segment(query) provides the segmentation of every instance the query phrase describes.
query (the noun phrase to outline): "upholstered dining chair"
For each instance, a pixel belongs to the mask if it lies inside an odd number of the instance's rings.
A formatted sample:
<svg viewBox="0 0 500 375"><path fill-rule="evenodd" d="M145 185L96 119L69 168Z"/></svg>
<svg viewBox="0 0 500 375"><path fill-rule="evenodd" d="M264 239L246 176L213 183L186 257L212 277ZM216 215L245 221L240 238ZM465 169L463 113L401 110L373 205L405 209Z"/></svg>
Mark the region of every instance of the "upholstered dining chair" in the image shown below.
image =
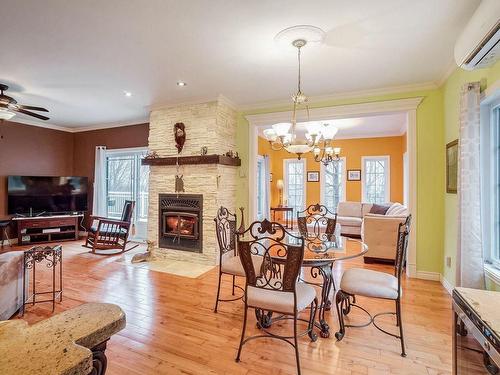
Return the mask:
<svg viewBox="0 0 500 375"><path fill-rule="evenodd" d="M400 340L401 346L401 356L406 357L402 320L401 301L402 289L401 280L405 264L411 220L411 215L409 215L404 222L399 224L396 250L394 275L386 273L367 269L353 268L346 270L341 279L340 288L337 292L335 301L336 301L340 329L335 335L338 341L342 340L345 334L345 327L363 327L373 324L376 328L382 332ZM356 296L361 296L395 301L395 312L387 312L379 313L373 316L365 309L356 303ZM369 322L361 325L348 325L344 323L345 318L350 312L353 306L365 312L369 318ZM396 319L396 324L399 329L399 335L387 331L377 325L376 318L382 315L395 315Z"/></svg>
<svg viewBox="0 0 500 375"><path fill-rule="evenodd" d="M308 206L305 210L297 212L297 219L299 231L302 236L322 240L330 240L335 231L337 219L337 214L332 212L325 206L318 203Z"/></svg>
<svg viewBox="0 0 500 375"><path fill-rule="evenodd" d="M126 249L128 242L129 244L128 238L131 230L132 224L133 211L135 206L135 202L127 200L124 204L122 215L120 220L110 218L94 216L90 216L91 226L88 232L86 241L83 246L86 247L91 248L93 253L101 255L112 255L118 252L96 252L96 250L111 250L115 249L120 250L120 253L131 250L139 246L139 243Z"/></svg>
<svg viewBox="0 0 500 375"><path fill-rule="evenodd" d="M217 215L214 219L217 239L219 248L219 264L218 283L217 294L214 311L217 312L219 302L227 302L239 300L243 297L244 290L236 284L236 277L245 277L245 273L237 252L236 244L237 218L236 214L231 213L227 208L221 206L217 211ZM241 296L225 299L220 298L222 275L228 275L232 277L232 296L235 296L235 289L241 289ZM256 265L259 269L262 262L262 257L255 258Z"/></svg>
<svg viewBox="0 0 500 375"><path fill-rule="evenodd" d="M314 287L298 281L304 255L304 238L291 235L281 224L265 220L261 222L253 222L245 232L237 234L239 256L245 272L246 277L245 296L244 301L245 305L242 332L236 362L240 361L243 345L249 341L258 338L272 338L285 341L292 345L295 350L297 371L300 375L300 363L298 345L298 337L308 334L312 342L317 340L317 335L313 332L316 313L318 306L318 301ZM274 320L293 319L293 336L282 336L271 332L263 326L257 325L264 333L255 336L245 337L247 321L247 313L249 308L281 314L283 315ZM310 307L307 329L301 333L297 333L297 323L300 319L298 314L306 308ZM255 262L257 256L262 258L261 275L256 273L257 266ZM287 241L288 236L294 237L294 241Z"/></svg>

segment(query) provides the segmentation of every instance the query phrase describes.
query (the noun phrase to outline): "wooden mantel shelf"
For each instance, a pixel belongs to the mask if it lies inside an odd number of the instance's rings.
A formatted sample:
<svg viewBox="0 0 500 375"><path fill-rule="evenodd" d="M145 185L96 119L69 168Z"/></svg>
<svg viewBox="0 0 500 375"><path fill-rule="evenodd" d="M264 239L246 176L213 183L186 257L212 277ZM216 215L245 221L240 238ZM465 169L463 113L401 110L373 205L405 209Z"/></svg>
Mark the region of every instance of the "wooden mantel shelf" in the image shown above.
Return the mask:
<svg viewBox="0 0 500 375"><path fill-rule="evenodd" d="M205 155L183 156L178 157L178 161L179 165L189 165L212 164L217 164L231 166L241 166L241 158L234 158L223 155L218 155L214 154L212 155ZM176 155L171 157L145 159L142 160L142 165L157 166L167 166L176 165L177 161Z"/></svg>

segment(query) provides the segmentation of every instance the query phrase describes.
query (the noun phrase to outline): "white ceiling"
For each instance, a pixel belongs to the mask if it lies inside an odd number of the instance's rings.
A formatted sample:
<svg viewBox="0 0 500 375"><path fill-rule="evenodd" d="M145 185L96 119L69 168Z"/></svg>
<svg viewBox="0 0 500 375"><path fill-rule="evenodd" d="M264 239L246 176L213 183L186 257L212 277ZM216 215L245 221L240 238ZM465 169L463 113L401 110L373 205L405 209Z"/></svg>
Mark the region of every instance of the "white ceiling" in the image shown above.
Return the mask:
<svg viewBox="0 0 500 375"><path fill-rule="evenodd" d="M324 0L310 1L290 0L256 1L238 0L92 0L78 1L56 0L2 0L0 32L0 81L12 85L10 93L22 104L44 106L50 110L51 124L69 127L93 126L97 124L126 123L147 120L150 107L173 103L214 98L221 93L242 108L253 104L287 99L295 88L296 58L294 49L276 45L273 38L282 29L299 24L311 24L322 28L327 34L325 44L318 46L305 46L303 53L303 89L310 97L439 81L451 67L455 39L477 6L480 0ZM176 86L177 80L184 80L189 84L183 88ZM122 94L125 90L133 93L129 99ZM19 121L25 118L20 115L13 118Z"/></svg>
<svg viewBox="0 0 500 375"><path fill-rule="evenodd" d="M374 137L378 137L399 136L405 133L407 128L407 117L406 113L396 113L392 114L372 116L340 119L336 119L322 122L327 122L332 124L339 129L335 139L369 138ZM296 133L299 139L304 139L306 131L306 123L298 123L296 129ZM258 127L259 136L263 137L263 130L267 128L271 128L271 126Z"/></svg>

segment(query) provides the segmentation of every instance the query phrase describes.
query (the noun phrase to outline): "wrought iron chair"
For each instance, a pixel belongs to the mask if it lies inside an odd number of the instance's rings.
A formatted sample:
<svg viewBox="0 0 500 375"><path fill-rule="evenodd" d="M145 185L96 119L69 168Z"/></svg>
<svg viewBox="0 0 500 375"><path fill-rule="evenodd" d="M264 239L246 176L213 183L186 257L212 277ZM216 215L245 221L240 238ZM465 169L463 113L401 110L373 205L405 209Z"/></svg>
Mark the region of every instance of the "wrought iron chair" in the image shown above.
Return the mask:
<svg viewBox="0 0 500 375"><path fill-rule="evenodd" d="M237 216L229 211L227 208L221 206L217 211L217 215L214 219L217 239L219 248L219 269L217 295L215 305L214 312L217 312L219 302L228 302L242 299L244 290L240 286L236 285L236 276L245 277L245 273L236 249ZM221 280L224 274L232 276L232 295L235 296L235 288L241 289L242 295L238 297L226 299L220 299ZM263 259L260 257L254 260L259 269ZM243 210L242 212L242 223L243 221Z"/></svg>
<svg viewBox="0 0 500 375"><path fill-rule="evenodd" d="M240 343L236 359L239 363L243 345L248 341L258 338L273 338L285 341L292 345L295 350L297 370L300 375L300 363L298 347L298 337L308 334L312 342L317 340L317 336L313 331L318 302L314 287L298 281L304 255L304 238L291 235L281 224L265 220L261 222L253 222L245 232L237 234L239 254L246 276L244 319ZM264 334L244 338L247 322L247 313L249 308L276 313L284 315L272 320L293 319L294 325L293 336L283 336L272 333L264 326L257 324ZM299 319L299 313L310 306L310 311L307 329L301 333L297 333L297 323ZM257 255L263 259L260 275L255 272L256 268L255 260ZM294 245L289 244L287 240L288 235L294 238Z"/></svg>
<svg viewBox="0 0 500 375"><path fill-rule="evenodd" d="M129 251L140 245L138 244L127 249L126 247L129 242L128 239L132 224L132 216L135 205L135 201L125 201L122 215L120 220L95 216L90 216L91 224L84 247L92 248L92 253L103 255L113 255L117 252L107 253L96 252L96 250L111 250L116 249L121 250L120 253Z"/></svg>
<svg viewBox="0 0 500 375"><path fill-rule="evenodd" d="M302 236L314 239L315 238L319 240L330 240L335 231L337 219L337 214L329 211L327 207L318 203L318 204L311 205L305 210L297 212L297 219L299 231Z"/></svg>
<svg viewBox="0 0 500 375"><path fill-rule="evenodd" d="M410 229L411 215L404 222L399 224L394 275L373 270L354 268L346 270L342 277L340 287L336 295L336 303L340 329L335 335L338 341L342 340L345 334L345 327L363 327L373 324L379 330L384 333L399 339L401 343L401 356L406 357L401 312L401 297L402 291L401 280L405 264L406 254ZM355 296L363 296L373 298L391 300L395 301L395 312L386 312L377 314L373 316L364 308L356 304ZM345 324L344 319L350 312L353 306L365 312L369 316L370 320L368 323L360 325L349 325ZM399 335L391 333L378 326L375 319L379 316L388 314L396 316L396 324L399 328Z"/></svg>

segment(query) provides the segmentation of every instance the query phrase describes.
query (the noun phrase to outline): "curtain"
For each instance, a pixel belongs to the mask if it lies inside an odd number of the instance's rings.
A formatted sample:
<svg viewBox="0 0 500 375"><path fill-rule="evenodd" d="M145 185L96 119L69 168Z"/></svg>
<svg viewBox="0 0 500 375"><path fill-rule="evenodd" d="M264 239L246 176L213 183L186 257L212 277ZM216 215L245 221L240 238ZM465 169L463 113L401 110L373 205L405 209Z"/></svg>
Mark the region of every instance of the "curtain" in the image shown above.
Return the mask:
<svg viewBox="0 0 500 375"><path fill-rule="evenodd" d="M106 189L106 146L96 146L95 155L95 165L93 197L93 215L98 216L106 216L107 212Z"/></svg>
<svg viewBox="0 0 500 375"><path fill-rule="evenodd" d="M265 183L264 196L263 218L270 220L270 197L271 193L270 191L271 187L271 183L270 178L271 178L270 165L270 159L268 155L264 155L264 159L263 163L264 173L265 178L264 179Z"/></svg>
<svg viewBox="0 0 500 375"><path fill-rule="evenodd" d="M471 288L484 289L483 253L481 221L480 164L480 83L465 84L461 91L460 110L459 147L458 154L458 184L457 188L458 196L458 230L457 285Z"/></svg>

